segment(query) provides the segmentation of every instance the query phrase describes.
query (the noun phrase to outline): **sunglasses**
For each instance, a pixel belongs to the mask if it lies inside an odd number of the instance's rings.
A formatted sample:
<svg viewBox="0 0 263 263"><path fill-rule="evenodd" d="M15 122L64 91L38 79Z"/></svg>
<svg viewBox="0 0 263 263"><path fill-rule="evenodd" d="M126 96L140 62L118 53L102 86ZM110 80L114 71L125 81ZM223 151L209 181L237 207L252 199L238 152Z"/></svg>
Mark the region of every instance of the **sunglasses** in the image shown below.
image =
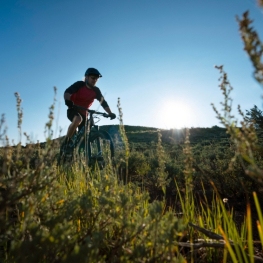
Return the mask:
<svg viewBox="0 0 263 263"><path fill-rule="evenodd" d="M90 78L94 80L98 80L99 76L89 76Z"/></svg>

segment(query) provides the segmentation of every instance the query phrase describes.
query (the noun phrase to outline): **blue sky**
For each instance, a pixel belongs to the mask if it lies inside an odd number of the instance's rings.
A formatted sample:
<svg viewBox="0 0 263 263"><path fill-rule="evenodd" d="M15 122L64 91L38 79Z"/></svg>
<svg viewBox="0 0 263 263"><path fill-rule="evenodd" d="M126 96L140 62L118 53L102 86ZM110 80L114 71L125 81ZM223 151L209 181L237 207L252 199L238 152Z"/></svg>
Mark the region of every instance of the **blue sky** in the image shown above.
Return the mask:
<svg viewBox="0 0 263 263"><path fill-rule="evenodd" d="M262 109L262 90L253 77L253 69L247 55L243 50L243 45L239 35L236 15L240 16L248 9L258 32L262 37L262 26L263 16L262 11L253 0L88 0L65 0L47 1L23 0L19 1L7 0L0 0L0 87L1 91L0 102L0 114L5 113L9 138L18 141L16 104L14 92L18 92L23 100L22 104L24 116L22 130L30 135L33 140L44 141L44 127L48 119L49 108L53 101L53 86L58 88L55 114L56 122L55 132L61 127L63 136L69 124L63 98L64 90L74 82L82 79L85 71L89 67L96 67L104 75L97 83L113 112L117 113L117 101L120 96L124 119L124 124L162 128L199 127L210 127L219 123L210 104L214 103L220 110L223 98L218 86L219 73L213 66L223 64L234 90L232 94L234 110L239 103L244 111L256 105ZM102 119L99 124L119 124L117 119L112 121ZM91 108L103 111L96 100Z"/></svg>

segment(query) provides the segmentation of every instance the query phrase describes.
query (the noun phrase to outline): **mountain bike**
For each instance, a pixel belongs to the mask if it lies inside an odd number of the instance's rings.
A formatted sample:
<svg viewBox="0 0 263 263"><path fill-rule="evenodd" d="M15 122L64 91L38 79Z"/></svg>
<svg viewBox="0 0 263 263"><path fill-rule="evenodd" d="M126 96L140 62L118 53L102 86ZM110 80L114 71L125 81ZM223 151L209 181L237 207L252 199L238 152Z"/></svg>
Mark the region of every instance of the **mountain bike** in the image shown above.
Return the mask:
<svg viewBox="0 0 263 263"><path fill-rule="evenodd" d="M108 132L99 129L99 126L95 124L100 120L99 115L107 118L111 117L108 114L85 108L75 105L73 107L77 109L86 110L89 114L89 118L86 123L79 131L74 134L71 142L69 143L67 148L62 144L60 148L58 163L61 164L69 163L73 161L77 158L85 158L86 164L94 167L97 163L101 170L105 167L106 152L108 152L108 156L113 159L114 155L114 146L113 141L111 137ZM96 123L94 119L98 119Z"/></svg>

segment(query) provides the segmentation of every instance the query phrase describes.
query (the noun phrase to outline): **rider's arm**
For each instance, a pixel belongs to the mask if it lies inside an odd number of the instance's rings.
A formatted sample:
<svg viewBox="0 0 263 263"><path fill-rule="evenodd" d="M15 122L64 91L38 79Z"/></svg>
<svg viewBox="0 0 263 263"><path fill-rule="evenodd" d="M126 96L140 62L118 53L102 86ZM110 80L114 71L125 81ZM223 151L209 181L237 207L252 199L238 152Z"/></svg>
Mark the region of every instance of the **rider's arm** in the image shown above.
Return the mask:
<svg viewBox="0 0 263 263"><path fill-rule="evenodd" d="M102 95L100 89L98 87L94 87L93 90L94 90L96 94L96 98L100 103L104 109L110 116L111 120L116 118L116 115L110 111L112 110L110 109L108 104Z"/></svg>
<svg viewBox="0 0 263 263"><path fill-rule="evenodd" d="M70 98L72 94L76 92L84 85L86 84L82 81L77 81L65 90L64 95L65 103L68 107L72 107L73 105L73 101L72 103Z"/></svg>
<svg viewBox="0 0 263 263"><path fill-rule="evenodd" d="M97 87L93 87L93 91L94 90L96 94L96 99L100 102L101 106L106 110L105 111L109 113L106 109L107 108L109 108L109 105L108 104L102 95L100 89Z"/></svg>
<svg viewBox="0 0 263 263"><path fill-rule="evenodd" d="M104 108L104 110L108 113L111 120L116 118L116 115L113 113L111 111L109 107L110 106Z"/></svg>
<svg viewBox="0 0 263 263"><path fill-rule="evenodd" d="M105 107L104 110L109 114L111 114L112 113L109 107Z"/></svg>
<svg viewBox="0 0 263 263"><path fill-rule="evenodd" d="M66 89L64 93L64 97L65 99L69 99L67 94L71 94L70 95L77 92L80 88L84 86L86 84L82 81L78 81L76 82ZM67 97L67 98L65 97L66 95Z"/></svg>
<svg viewBox="0 0 263 263"><path fill-rule="evenodd" d="M64 95L64 99L66 100L70 100L70 98L72 94L68 93L65 92Z"/></svg>

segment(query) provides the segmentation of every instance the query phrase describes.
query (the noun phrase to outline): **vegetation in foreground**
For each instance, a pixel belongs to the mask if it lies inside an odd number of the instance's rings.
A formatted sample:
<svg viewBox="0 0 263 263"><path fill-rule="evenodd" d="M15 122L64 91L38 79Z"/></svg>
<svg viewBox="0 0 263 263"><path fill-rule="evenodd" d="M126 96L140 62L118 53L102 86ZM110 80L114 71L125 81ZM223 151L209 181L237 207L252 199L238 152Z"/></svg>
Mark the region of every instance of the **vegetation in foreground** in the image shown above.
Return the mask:
<svg viewBox="0 0 263 263"><path fill-rule="evenodd" d="M252 117L238 110L243 118L239 128L231 112L231 102L230 93L232 88L222 67L218 67L221 75L220 86L223 94L222 113L213 107L228 135L224 140L190 143L191 134L186 129L183 141L166 141L164 133L152 131L157 140L148 144L130 143L129 136L122 122L122 112L119 104L120 121L119 134L116 138L117 152L114 160L108 159L105 170L93 169L86 166L84 161L80 160L67 167L57 167L56 160L59 142L51 140L54 104L50 108L49 120L46 125L47 141L44 148L39 144L28 143L27 148L22 148L21 143L11 148L3 131L4 122L2 118L0 133L7 145L0 152L0 257L3 262L194 262L263 262L263 236L262 189L263 185L261 132ZM255 75L261 85L263 80L262 65L259 59L263 51L257 40L257 34L250 26L251 22L246 12L239 23L246 50L250 56L255 67ZM17 93L18 127L21 132L22 117L21 101ZM240 207L236 207L236 202L232 203L236 196L240 202Z"/></svg>

